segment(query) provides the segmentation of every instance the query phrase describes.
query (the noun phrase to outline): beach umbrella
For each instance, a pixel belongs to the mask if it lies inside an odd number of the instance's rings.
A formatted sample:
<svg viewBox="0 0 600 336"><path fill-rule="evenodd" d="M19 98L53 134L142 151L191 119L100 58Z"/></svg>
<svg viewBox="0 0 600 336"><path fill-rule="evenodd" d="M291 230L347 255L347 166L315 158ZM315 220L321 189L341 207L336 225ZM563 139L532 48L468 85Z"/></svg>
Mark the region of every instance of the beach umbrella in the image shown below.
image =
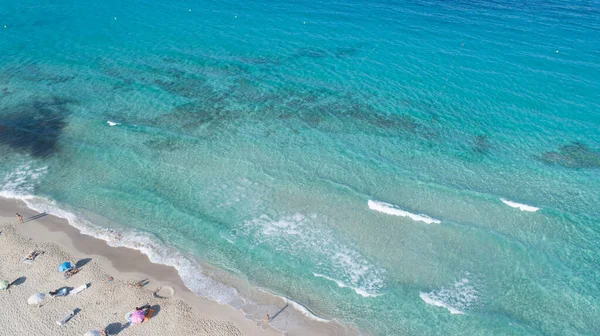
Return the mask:
<svg viewBox="0 0 600 336"><path fill-rule="evenodd" d="M143 310L136 310L138 311L134 311L129 317L129 321L134 324L142 323L145 317L145 314Z"/></svg>
<svg viewBox="0 0 600 336"><path fill-rule="evenodd" d="M36 293L29 298L27 302L31 305L38 305L42 303L45 297L45 294L41 293Z"/></svg>
<svg viewBox="0 0 600 336"><path fill-rule="evenodd" d="M91 330L93 331L88 331L88 332L83 335L85 336L102 336L101 332L96 330Z"/></svg>
<svg viewBox="0 0 600 336"><path fill-rule="evenodd" d="M69 261L63 263L58 266L58 271L60 272L64 272L74 267L72 265Z"/></svg>
<svg viewBox="0 0 600 336"><path fill-rule="evenodd" d="M8 289L9 285L9 282L6 280L1 280L0 283L0 290L4 290Z"/></svg>

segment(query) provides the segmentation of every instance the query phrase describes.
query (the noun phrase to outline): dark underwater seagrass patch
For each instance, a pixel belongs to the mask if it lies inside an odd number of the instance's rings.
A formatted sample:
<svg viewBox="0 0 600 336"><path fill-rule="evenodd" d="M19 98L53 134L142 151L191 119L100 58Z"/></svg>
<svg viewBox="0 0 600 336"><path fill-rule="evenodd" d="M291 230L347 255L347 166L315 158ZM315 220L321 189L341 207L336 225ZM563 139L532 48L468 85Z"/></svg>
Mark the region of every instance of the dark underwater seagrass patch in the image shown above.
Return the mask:
<svg viewBox="0 0 600 336"><path fill-rule="evenodd" d="M73 101L69 99L57 97L49 98L35 98L25 103L14 106L4 108L0 108L0 143L18 151L26 152L35 157L46 157L56 152L59 138L63 130L67 123L66 119L70 113L69 106Z"/></svg>
<svg viewBox="0 0 600 336"><path fill-rule="evenodd" d="M594 151L586 145L580 142L575 142L571 144L562 146L556 151L549 151L542 154L538 159L548 164L554 164L570 168L600 168L600 152Z"/></svg>

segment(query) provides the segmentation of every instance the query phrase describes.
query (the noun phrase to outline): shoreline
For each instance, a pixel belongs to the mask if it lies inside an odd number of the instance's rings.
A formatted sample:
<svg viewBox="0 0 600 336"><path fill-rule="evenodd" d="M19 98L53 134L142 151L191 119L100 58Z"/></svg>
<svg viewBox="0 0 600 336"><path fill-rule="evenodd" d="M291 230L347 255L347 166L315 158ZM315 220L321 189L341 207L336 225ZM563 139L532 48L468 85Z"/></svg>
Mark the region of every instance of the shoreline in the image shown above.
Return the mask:
<svg viewBox="0 0 600 336"><path fill-rule="evenodd" d="M38 243L45 243L56 244L59 248L78 259L89 258L99 266L101 270L115 278L126 282L135 280L148 279L150 283L146 287L149 292L157 287L166 286L174 289L173 299L180 300L191 307L204 318L230 322L244 335L302 335L306 334L317 335L344 335L349 331L336 323L324 323L316 321L307 321L306 325L286 331L280 331L262 321L255 321L246 317L244 312L226 304L222 304L197 295L186 286L175 267L151 262L148 256L138 250L126 247L117 247L111 246L104 240L83 233L77 228L69 224L67 220L50 214L35 218L40 213L31 209L22 200L0 197L0 215L1 223L11 223L18 235ZM27 222L20 224L15 217L16 212L20 213Z"/></svg>

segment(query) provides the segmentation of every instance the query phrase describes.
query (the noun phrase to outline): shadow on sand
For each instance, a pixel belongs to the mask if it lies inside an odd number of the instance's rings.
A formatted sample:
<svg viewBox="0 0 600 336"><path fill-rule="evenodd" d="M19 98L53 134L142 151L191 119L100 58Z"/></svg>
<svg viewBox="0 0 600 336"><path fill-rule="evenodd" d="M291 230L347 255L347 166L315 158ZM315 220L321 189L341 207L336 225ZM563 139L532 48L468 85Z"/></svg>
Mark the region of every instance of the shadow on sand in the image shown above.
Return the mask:
<svg viewBox="0 0 600 336"><path fill-rule="evenodd" d="M45 216L48 215L47 213L43 212L30 217L24 220L23 223L29 222L40 218Z"/></svg>

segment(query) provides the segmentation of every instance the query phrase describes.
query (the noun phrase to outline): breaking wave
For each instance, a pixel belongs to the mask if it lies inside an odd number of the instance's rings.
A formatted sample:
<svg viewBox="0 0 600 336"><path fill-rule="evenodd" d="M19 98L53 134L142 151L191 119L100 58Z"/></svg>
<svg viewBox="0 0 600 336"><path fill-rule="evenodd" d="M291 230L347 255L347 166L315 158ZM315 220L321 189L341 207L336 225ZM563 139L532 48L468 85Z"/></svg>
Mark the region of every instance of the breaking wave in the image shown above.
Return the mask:
<svg viewBox="0 0 600 336"><path fill-rule="evenodd" d="M422 214L416 214L403 210L392 204L376 201L369 200L368 203L369 208L372 210L391 215L405 217L409 218L415 221L419 221L424 222L428 224L440 224L441 222L440 220L432 218L426 215Z"/></svg>
<svg viewBox="0 0 600 336"><path fill-rule="evenodd" d="M532 212L536 212L541 209L533 206L532 206L507 200L503 198L499 199L505 204L513 208L517 208L521 210L522 211Z"/></svg>

